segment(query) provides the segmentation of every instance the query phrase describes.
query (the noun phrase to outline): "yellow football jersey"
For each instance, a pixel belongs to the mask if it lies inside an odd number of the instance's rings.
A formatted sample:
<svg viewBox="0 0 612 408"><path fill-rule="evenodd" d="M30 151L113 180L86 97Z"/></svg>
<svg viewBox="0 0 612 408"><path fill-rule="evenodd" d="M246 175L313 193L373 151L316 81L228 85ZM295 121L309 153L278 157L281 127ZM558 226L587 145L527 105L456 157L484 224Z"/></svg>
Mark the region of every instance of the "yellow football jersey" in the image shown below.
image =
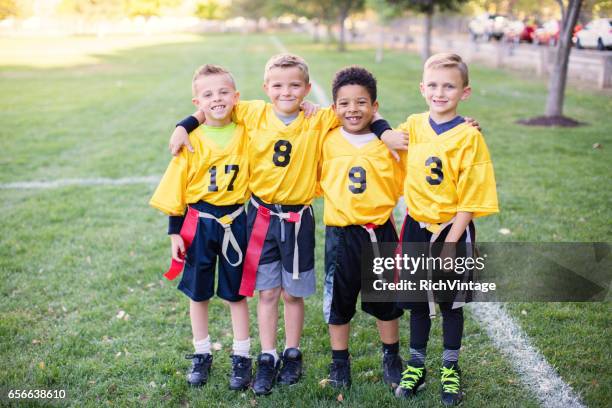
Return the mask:
<svg viewBox="0 0 612 408"><path fill-rule="evenodd" d="M322 150L320 184L324 197L324 224L330 226L363 225L369 223L380 225L384 224L389 218L402 191L403 179L403 173L402 168L391 155L387 147L377 138L358 148L352 144L342 135L341 128L336 128L330 132L325 139Z"/></svg>
<svg viewBox="0 0 612 408"><path fill-rule="evenodd" d="M323 138L329 130L340 125L332 108L321 109L314 117L306 119L301 112L292 123L286 125L274 114L273 105L262 101L239 102L235 109L235 118L238 123L243 123L248 130L250 141L248 151L250 170L250 178L249 189L266 203L290 205L310 204L315 196L317 177L317 166Z"/></svg>
<svg viewBox="0 0 612 408"><path fill-rule="evenodd" d="M206 136L202 126L190 133L189 138L194 150L193 154L186 149L182 149L179 155L172 159L149 204L154 207L169 215L183 215L187 204L195 203L202 200L215 205L225 205L242 204L247 200L250 194L248 187L249 177L247 153L248 138L245 126L237 125L235 129L233 138L225 148L221 148L211 139Z"/></svg>
<svg viewBox="0 0 612 408"><path fill-rule="evenodd" d="M481 133L470 125L463 123L438 136L429 124L429 112L409 116L406 122L400 125L398 129L409 132L409 146L407 155L403 155L406 176L404 184L404 195L410 215L419 222L442 223L449 221L460 211L473 213L474 218L499 212L493 167L487 146Z"/></svg>

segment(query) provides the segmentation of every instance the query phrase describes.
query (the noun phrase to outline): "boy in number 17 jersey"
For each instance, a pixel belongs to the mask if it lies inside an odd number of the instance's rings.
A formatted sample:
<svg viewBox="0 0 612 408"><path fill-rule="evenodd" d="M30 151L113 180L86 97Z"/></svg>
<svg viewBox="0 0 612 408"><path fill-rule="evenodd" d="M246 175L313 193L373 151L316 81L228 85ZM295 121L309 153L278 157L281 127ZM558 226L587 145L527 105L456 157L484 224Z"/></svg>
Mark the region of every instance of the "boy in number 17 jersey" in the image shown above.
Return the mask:
<svg viewBox="0 0 612 408"><path fill-rule="evenodd" d="M234 336L230 389L245 390L250 384L252 363L249 354L250 346L247 300L239 292L242 275L242 261L246 248L246 218L243 204L248 198L248 167L246 152L248 139L245 128L232 122L232 110L239 97L232 75L220 66L205 65L197 69L192 82L193 102L206 117L206 123L189 134L194 152L185 150L171 161L149 204L169 215L169 233L171 240L172 266L165 276L174 280L182 271L182 278L178 288L190 298L190 314L195 352L191 355L192 365L187 377L188 383L193 386L206 384L212 362L211 343L208 331L208 302L214 294L215 264L219 259L217 296L229 302Z"/></svg>

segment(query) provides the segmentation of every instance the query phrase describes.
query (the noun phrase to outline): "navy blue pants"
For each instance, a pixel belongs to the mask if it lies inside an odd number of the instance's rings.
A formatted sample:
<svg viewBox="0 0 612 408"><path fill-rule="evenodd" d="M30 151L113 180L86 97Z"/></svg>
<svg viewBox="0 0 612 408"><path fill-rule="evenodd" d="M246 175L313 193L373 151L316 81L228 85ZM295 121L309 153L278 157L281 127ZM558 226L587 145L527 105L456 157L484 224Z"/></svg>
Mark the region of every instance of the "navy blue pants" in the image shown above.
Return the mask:
<svg viewBox="0 0 612 408"><path fill-rule="evenodd" d="M399 303L399 307L411 309L410 324L410 347L416 349L422 349L426 348L429 337L431 325L431 321L428 303L422 302L405 302ZM463 307L452 309L452 302L440 302L439 304L442 315L443 337L444 348L450 350L457 350L461 348L461 344L463 332L464 322ZM432 233L425 228L421 228L419 223L407 214L402 231L401 242L430 242ZM459 241L462 242L475 242L475 231L473 223L471 221ZM449 224L440 234L435 242L443 242L451 228Z"/></svg>
<svg viewBox="0 0 612 408"><path fill-rule="evenodd" d="M221 248L224 232L223 228L215 219L207 219L200 217L194 239L186 254L184 270L178 288L191 299L197 302L208 300L214 295L215 271L217 257L219 261L218 273L217 296L228 301L233 302L243 300L243 296L239 295L239 290L242 278L242 263L234 267L223 257ZM247 245L246 236L246 215L243 211L231 224L231 229L240 247L244 257ZM236 211L241 205L217 206L201 201L190 206L200 211L209 213L218 218ZM238 255L230 245L227 250L230 261L236 262Z"/></svg>

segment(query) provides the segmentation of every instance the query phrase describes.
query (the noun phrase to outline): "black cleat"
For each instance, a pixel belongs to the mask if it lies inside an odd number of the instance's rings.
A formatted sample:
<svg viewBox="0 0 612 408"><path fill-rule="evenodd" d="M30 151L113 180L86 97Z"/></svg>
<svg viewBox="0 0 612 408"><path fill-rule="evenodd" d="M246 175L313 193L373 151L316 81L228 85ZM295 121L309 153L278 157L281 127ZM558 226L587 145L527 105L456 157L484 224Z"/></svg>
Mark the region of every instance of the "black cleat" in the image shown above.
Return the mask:
<svg viewBox="0 0 612 408"><path fill-rule="evenodd" d="M187 374L187 381L191 386L198 387L203 385L207 382L209 375L213 359L212 355L208 353L204 354L196 354L186 355L185 358L192 360L192 365L190 369Z"/></svg>
<svg viewBox="0 0 612 408"><path fill-rule="evenodd" d="M302 354L300 350L296 348L289 348L284 351L282 358L282 366L277 380L279 384L290 385L297 383L302 375Z"/></svg>
<svg viewBox="0 0 612 408"><path fill-rule="evenodd" d="M463 398L463 393L461 387L461 371L456 361L451 363L445 363L441 370L441 384L442 388L441 393L441 399L444 405L450 406L459 404Z"/></svg>
<svg viewBox="0 0 612 408"><path fill-rule="evenodd" d="M229 389L238 391L245 390L249 387L252 379L252 360L253 359L241 356L233 355L231 357L232 363L232 367L229 385Z"/></svg>
<svg viewBox="0 0 612 408"><path fill-rule="evenodd" d="M273 355L266 353L258 355L257 364L258 366L254 382L252 386L253 390L256 395L267 395L271 393L280 365L280 359L276 363Z"/></svg>
<svg viewBox="0 0 612 408"><path fill-rule="evenodd" d="M398 387L395 389L395 396L399 398L409 398L415 396L417 392L425 386L425 382L426 370L424 366L419 367L408 364L406 368L402 373L402 377Z"/></svg>
<svg viewBox="0 0 612 408"><path fill-rule="evenodd" d="M329 370L329 384L335 388L346 387L351 387L351 377L350 360L338 359L333 359L330 365Z"/></svg>
<svg viewBox="0 0 612 408"><path fill-rule="evenodd" d="M382 365L383 369L383 380L385 383L393 388L399 386L402 377L403 367L403 362L399 354L393 353L385 353L383 357Z"/></svg>

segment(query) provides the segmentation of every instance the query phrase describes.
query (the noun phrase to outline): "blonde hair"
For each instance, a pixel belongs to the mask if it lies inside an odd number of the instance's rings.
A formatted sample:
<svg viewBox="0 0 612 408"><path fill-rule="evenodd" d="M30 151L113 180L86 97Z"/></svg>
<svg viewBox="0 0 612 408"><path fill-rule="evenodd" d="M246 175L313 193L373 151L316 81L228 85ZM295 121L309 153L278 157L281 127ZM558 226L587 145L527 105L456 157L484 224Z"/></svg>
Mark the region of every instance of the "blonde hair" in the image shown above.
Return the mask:
<svg viewBox="0 0 612 408"><path fill-rule="evenodd" d="M230 79L235 90L236 87L235 81L232 75L229 71L222 67L218 65L210 64L204 64L196 69L193 76L192 83L192 93L195 97L197 93L195 81L201 77L223 74L227 75Z"/></svg>
<svg viewBox="0 0 612 408"><path fill-rule="evenodd" d="M281 68L298 67L303 74L304 79L307 84L309 83L309 69L307 64L305 60L297 55L289 54L279 54L270 58L266 64L264 72L264 82L267 81L268 75L271 69L276 68Z"/></svg>
<svg viewBox="0 0 612 408"><path fill-rule="evenodd" d="M468 68L466 64L459 55L452 53L438 53L433 55L427 59L424 65L424 70L430 69L445 68L454 68L458 69L461 75L463 82L463 86L467 86L469 83L469 79Z"/></svg>

